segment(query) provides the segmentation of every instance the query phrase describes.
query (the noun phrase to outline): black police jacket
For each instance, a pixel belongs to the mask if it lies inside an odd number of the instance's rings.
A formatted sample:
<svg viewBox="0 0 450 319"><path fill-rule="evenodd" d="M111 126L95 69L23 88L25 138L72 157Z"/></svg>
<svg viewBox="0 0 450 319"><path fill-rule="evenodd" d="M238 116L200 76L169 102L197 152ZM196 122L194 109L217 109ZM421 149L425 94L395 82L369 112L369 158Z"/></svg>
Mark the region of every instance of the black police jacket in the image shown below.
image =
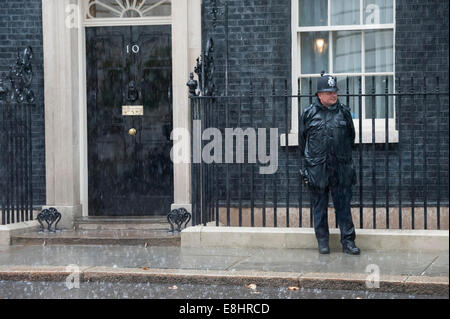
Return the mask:
<svg viewBox="0 0 450 319"><path fill-rule="evenodd" d="M343 186L349 186L356 183L356 173L353 166L352 155L352 150L354 147L355 131L353 122L349 108L338 101L335 105L328 107L323 106L317 98L315 103L306 108L303 113L299 125L299 142L302 159L302 166L301 170L307 179L310 187L314 189L322 190L331 184Z"/></svg>

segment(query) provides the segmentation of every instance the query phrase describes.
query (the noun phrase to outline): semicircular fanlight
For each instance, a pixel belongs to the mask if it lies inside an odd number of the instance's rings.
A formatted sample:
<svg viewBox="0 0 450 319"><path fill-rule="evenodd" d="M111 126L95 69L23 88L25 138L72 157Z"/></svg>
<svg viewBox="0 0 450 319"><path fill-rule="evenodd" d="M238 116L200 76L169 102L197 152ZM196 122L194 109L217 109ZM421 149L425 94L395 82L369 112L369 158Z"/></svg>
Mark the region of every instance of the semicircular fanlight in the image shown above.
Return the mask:
<svg viewBox="0 0 450 319"><path fill-rule="evenodd" d="M134 18L157 17L166 17L171 15L171 0L88 0L86 19L111 18Z"/></svg>

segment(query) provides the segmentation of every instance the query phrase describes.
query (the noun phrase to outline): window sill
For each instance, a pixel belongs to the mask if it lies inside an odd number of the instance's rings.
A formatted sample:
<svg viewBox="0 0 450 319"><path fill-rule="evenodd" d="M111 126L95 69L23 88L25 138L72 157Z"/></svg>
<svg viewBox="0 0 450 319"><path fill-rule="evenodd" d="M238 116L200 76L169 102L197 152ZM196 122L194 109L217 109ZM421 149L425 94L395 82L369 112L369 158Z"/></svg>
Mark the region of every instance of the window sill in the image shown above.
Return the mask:
<svg viewBox="0 0 450 319"><path fill-rule="evenodd" d="M386 119L375 119L375 144L381 144L386 143ZM373 144L372 129L372 120L368 119L362 119L362 144ZM391 118L392 119L388 119L388 143L398 143L399 139L398 131L395 127L395 119ZM298 130L292 130L288 138L289 146L299 146L298 137ZM355 144L359 144L359 127L360 127L358 119L353 119L353 123L355 128ZM280 139L280 145L285 148L286 145L286 134L281 134Z"/></svg>
<svg viewBox="0 0 450 319"><path fill-rule="evenodd" d="M372 132L369 128L369 130L363 130L362 135L362 144L373 144L372 137ZM298 133L294 133L289 133L288 140L289 144L288 146L299 146L298 137ZM377 144L386 142L385 131L375 131L375 143ZM390 130L389 133L388 143L398 143L398 130ZM286 147L286 134L281 134L280 139L280 143L281 147ZM359 133L360 132L356 131L355 144L359 144Z"/></svg>

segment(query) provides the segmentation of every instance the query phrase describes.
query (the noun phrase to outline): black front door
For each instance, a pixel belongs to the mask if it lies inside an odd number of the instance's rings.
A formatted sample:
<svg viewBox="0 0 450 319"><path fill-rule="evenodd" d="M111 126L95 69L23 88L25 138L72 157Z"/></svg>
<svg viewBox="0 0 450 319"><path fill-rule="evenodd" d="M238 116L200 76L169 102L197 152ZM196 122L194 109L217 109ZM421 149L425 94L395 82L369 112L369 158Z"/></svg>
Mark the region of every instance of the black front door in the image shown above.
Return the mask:
<svg viewBox="0 0 450 319"><path fill-rule="evenodd" d="M133 216L164 215L168 213L173 202L173 166L170 156L171 145L170 134L172 130L171 77L172 72L171 57L171 26L132 26L128 27L99 27L86 29L87 74L88 161L89 216Z"/></svg>

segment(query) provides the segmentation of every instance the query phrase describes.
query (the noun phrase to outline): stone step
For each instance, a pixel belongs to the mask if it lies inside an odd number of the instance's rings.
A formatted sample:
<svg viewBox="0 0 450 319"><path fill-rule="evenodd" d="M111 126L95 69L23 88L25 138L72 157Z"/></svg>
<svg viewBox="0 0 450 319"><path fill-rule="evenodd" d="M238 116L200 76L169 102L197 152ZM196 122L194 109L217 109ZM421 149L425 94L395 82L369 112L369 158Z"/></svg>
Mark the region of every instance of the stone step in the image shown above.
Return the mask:
<svg viewBox="0 0 450 319"><path fill-rule="evenodd" d="M115 223L126 222L146 223L153 222L167 222L167 215L159 215L155 216L98 216L80 217L75 220L80 223L109 222Z"/></svg>
<svg viewBox="0 0 450 319"><path fill-rule="evenodd" d="M146 224L136 223L81 223L75 225L75 230L165 230L167 231L171 229L169 223L150 223Z"/></svg>
<svg viewBox="0 0 450 319"><path fill-rule="evenodd" d="M170 230L170 225L167 220L167 216L153 216L151 217L84 217L80 218L75 221L75 230L166 230L166 231Z"/></svg>
<svg viewBox="0 0 450 319"><path fill-rule="evenodd" d="M71 230L64 230L53 233L32 231L21 234L11 236L11 245L131 245L164 246L179 246L181 243L181 237L179 233L172 234L164 230Z"/></svg>

